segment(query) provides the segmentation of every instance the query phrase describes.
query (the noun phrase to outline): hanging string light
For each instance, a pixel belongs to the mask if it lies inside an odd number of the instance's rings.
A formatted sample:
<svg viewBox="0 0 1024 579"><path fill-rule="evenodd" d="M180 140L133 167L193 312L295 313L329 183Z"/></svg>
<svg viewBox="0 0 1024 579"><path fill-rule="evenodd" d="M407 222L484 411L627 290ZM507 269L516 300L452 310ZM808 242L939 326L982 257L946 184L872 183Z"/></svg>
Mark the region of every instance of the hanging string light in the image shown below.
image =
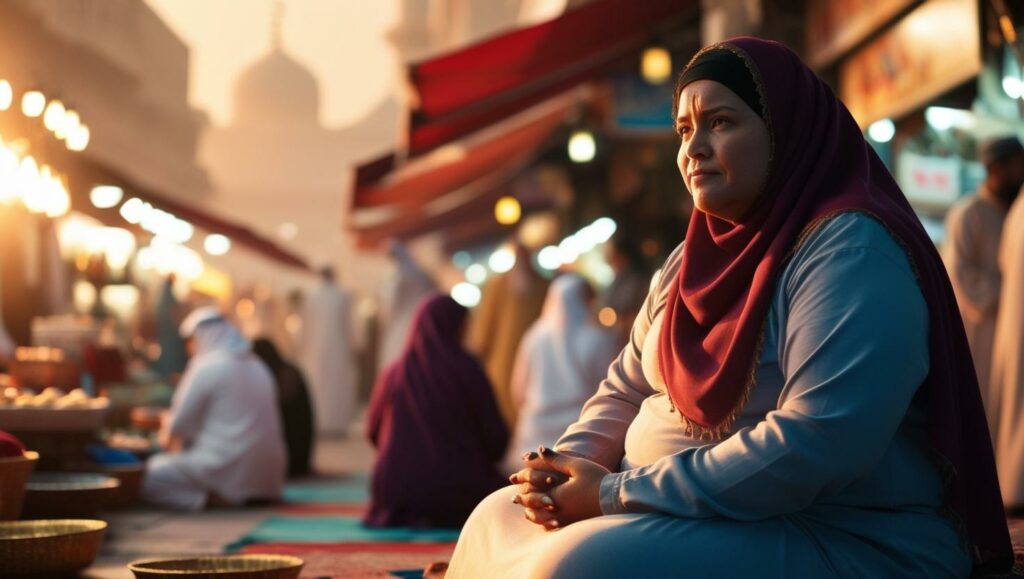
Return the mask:
<svg viewBox="0 0 1024 579"><path fill-rule="evenodd" d="M30 90L23 95L21 105L23 114L28 117L33 118L39 117L44 111L46 104L46 97L41 91L35 90Z"/></svg>

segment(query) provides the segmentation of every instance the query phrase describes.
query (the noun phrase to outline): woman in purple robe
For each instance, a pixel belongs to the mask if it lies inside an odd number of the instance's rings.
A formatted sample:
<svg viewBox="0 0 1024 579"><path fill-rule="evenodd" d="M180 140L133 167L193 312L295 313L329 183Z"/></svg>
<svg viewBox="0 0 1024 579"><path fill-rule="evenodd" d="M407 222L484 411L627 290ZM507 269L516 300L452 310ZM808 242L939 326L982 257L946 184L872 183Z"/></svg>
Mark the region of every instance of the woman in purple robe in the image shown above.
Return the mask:
<svg viewBox="0 0 1024 579"><path fill-rule="evenodd" d="M414 317L403 354L382 372L374 389L367 419L367 435L378 451L372 479L372 502L364 523L372 527L401 526L427 528L461 526L480 500L507 483L496 466L503 455L508 439L508 432L499 412L490 383L480 364L461 344L467 313L466 309L447 296L435 295L422 300ZM458 472L457 476L441 478L431 475L438 472Z"/></svg>

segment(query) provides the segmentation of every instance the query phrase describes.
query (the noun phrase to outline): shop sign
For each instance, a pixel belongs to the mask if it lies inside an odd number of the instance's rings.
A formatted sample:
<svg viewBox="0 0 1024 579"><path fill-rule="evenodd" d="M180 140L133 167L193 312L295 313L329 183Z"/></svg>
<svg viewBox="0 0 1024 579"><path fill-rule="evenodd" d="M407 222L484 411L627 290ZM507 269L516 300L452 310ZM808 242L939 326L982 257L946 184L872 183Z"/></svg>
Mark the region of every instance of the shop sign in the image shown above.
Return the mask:
<svg viewBox="0 0 1024 579"><path fill-rule="evenodd" d="M841 97L862 128L884 117L898 117L924 105L931 99L977 76L982 68L977 0L930 0L911 12L882 36L849 58L843 65L840 76Z"/></svg>
<svg viewBox="0 0 1024 579"><path fill-rule="evenodd" d="M807 53L812 66L818 67L826 66L844 54L919 0L809 0L807 7Z"/></svg>
<svg viewBox="0 0 1024 579"><path fill-rule="evenodd" d="M961 196L961 171L962 161L957 157L939 157L925 156L904 150L897 158L897 180L904 193L913 204L947 207L956 201Z"/></svg>
<svg viewBox="0 0 1024 579"><path fill-rule="evenodd" d="M617 129L629 131L672 133L674 124L671 113L675 83L669 82L653 85L649 83L636 74L622 74L613 76L612 83L614 98L614 122Z"/></svg>

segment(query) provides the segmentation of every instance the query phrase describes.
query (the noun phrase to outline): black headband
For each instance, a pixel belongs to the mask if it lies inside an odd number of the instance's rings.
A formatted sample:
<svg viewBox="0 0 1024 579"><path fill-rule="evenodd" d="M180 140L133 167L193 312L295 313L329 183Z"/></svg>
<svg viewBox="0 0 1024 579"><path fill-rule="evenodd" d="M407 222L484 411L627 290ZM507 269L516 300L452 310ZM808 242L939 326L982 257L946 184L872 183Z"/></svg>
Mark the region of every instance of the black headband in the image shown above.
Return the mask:
<svg viewBox="0 0 1024 579"><path fill-rule="evenodd" d="M766 117L754 79L750 71L741 57L728 49L720 48L706 51L699 55L686 69L681 76L679 84L679 91L690 83L700 80L710 80L720 83L728 88L738 96L757 114L764 120Z"/></svg>

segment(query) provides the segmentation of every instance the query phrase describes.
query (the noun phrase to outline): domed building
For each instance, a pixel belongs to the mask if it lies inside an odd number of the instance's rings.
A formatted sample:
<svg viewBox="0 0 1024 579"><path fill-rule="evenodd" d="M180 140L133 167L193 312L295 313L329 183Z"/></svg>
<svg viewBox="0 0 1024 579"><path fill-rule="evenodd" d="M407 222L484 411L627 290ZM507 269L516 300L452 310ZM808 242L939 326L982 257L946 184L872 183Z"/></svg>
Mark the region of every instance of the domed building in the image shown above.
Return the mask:
<svg viewBox="0 0 1024 579"><path fill-rule="evenodd" d="M299 254L314 266L335 265L341 283L370 294L378 282L372 275L382 269L374 258L356 254L343 222L352 168L357 162L380 152L371 148L374 143L392 143L400 112L395 99L385 100L358 123L339 129L329 129L320 124L321 90L315 75L280 45L280 17L276 21L271 50L240 73L234 85L233 113L228 127L210 126L201 143L199 157L209 174L214 188L208 203L217 212L248 224ZM246 264L230 272L240 284L267 282L281 291L287 291L297 283L292 271L265 271Z"/></svg>
<svg viewBox="0 0 1024 579"><path fill-rule="evenodd" d="M276 44L273 51L246 69L236 81L233 104L235 125L248 126L273 125L319 127L320 94L317 80L303 65L282 51Z"/></svg>

